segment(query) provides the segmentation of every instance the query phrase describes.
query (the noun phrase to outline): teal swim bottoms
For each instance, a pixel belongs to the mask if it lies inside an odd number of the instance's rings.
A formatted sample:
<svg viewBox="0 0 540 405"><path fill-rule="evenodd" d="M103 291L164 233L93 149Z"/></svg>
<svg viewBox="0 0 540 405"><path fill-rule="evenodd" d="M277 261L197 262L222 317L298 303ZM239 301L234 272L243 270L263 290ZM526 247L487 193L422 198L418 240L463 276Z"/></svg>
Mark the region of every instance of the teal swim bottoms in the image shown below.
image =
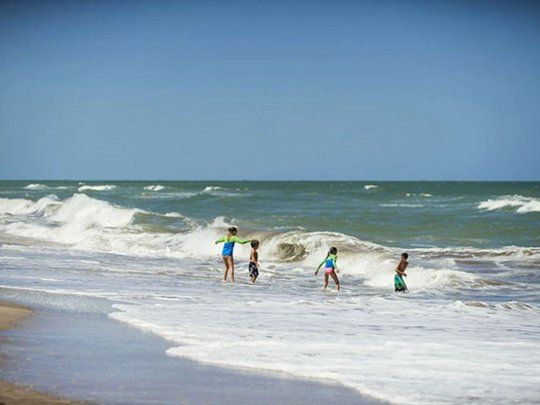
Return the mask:
<svg viewBox="0 0 540 405"><path fill-rule="evenodd" d="M394 278L395 292L407 291L408 289L402 277L397 274L396 274Z"/></svg>

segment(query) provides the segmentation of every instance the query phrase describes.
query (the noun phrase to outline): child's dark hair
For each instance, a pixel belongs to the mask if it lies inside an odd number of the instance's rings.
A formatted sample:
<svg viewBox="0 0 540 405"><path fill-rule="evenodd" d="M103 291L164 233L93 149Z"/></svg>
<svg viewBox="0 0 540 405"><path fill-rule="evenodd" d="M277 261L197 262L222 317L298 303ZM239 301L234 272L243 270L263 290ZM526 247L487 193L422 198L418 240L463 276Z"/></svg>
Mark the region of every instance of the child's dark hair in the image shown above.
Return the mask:
<svg viewBox="0 0 540 405"><path fill-rule="evenodd" d="M255 248L259 246L259 240L253 239L250 244L252 248Z"/></svg>
<svg viewBox="0 0 540 405"><path fill-rule="evenodd" d="M329 254L336 255L337 253L337 248L335 247L331 247L329 250L328 254L331 255Z"/></svg>
<svg viewBox="0 0 540 405"><path fill-rule="evenodd" d="M228 232L232 233L237 232L237 228L234 226L232 226L228 228Z"/></svg>
<svg viewBox="0 0 540 405"><path fill-rule="evenodd" d="M401 257L405 257L403 258L408 259L408 253L405 252L401 254Z"/></svg>

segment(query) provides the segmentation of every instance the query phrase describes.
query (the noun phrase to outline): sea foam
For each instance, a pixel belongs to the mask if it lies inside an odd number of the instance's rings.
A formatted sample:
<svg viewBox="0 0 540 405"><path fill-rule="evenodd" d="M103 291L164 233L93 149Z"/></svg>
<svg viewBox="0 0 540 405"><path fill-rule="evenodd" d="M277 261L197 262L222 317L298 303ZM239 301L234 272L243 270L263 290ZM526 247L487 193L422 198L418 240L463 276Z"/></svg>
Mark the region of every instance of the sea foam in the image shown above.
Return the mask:
<svg viewBox="0 0 540 405"><path fill-rule="evenodd" d="M478 204L478 209L485 210L489 211L498 210L509 208L517 208L516 212L521 214L525 213L536 212L540 212L540 199L530 197L526 197L519 195L515 195L511 196L504 196L494 199L489 199Z"/></svg>
<svg viewBox="0 0 540 405"><path fill-rule="evenodd" d="M46 185L35 183L37 184L28 184L28 185L24 187L24 189L31 190L42 190L47 188L47 186Z"/></svg>
<svg viewBox="0 0 540 405"><path fill-rule="evenodd" d="M110 191L115 189L117 187L114 185L83 185L78 188L79 193L80 192L85 191Z"/></svg>
<svg viewBox="0 0 540 405"><path fill-rule="evenodd" d="M160 191L164 189L165 187L161 185L149 185L144 187L144 190L153 191Z"/></svg>

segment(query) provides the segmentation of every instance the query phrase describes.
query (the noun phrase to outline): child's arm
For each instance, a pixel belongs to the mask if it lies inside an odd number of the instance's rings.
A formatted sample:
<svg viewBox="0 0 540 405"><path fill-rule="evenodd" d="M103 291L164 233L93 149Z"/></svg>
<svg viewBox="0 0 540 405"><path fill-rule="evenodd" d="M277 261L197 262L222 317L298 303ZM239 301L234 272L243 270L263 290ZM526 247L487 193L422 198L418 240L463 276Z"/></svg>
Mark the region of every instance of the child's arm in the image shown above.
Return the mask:
<svg viewBox="0 0 540 405"><path fill-rule="evenodd" d="M321 266L326 262L326 257L319 265L316 270L315 273L315 275L317 275L319 270L320 270Z"/></svg>
<svg viewBox="0 0 540 405"><path fill-rule="evenodd" d="M230 240L232 242L240 243L241 244L245 244L251 242L251 240L249 239L242 239L236 236L232 236Z"/></svg>
<svg viewBox="0 0 540 405"><path fill-rule="evenodd" d="M396 271L399 276L406 276L404 277L408 276L406 275L404 270L402 270L401 262L399 262L396 268Z"/></svg>
<svg viewBox="0 0 540 405"><path fill-rule="evenodd" d="M215 244L222 243L226 241L226 237L222 237L215 241Z"/></svg>
<svg viewBox="0 0 540 405"><path fill-rule="evenodd" d="M337 257L334 257L333 259L334 269L335 269L338 274L339 272L339 270L337 266Z"/></svg>

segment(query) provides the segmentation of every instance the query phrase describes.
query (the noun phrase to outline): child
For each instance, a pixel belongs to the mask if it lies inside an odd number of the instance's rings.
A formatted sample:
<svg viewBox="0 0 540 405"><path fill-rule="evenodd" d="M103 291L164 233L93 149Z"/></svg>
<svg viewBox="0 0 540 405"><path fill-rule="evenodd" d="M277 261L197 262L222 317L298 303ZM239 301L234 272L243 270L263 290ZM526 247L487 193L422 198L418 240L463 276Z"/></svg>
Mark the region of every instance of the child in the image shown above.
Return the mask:
<svg viewBox="0 0 540 405"><path fill-rule="evenodd" d="M257 250L259 246L259 241L257 240L252 240L251 243L252 250L251 250L249 266L248 268L249 270L250 281L254 284L259 274L258 267L260 266L258 262L258 254Z"/></svg>
<svg viewBox="0 0 540 405"><path fill-rule="evenodd" d="M319 270L323 264L325 264L324 279L324 291L328 287L329 276L331 276L335 283L338 291L340 291L340 284L336 272L339 272L336 262L337 258L337 248L331 247L326 257L321 263L318 267L315 273L316 276Z"/></svg>
<svg viewBox="0 0 540 405"><path fill-rule="evenodd" d="M402 253L400 261L397 266L395 271L397 273L394 278L395 290L397 292L402 292L409 291L403 279L403 276L407 277L407 274L405 272L408 265L407 258L408 260L408 253Z"/></svg>
<svg viewBox="0 0 540 405"><path fill-rule="evenodd" d="M224 243L222 254L222 256L225 266L224 281L227 281L228 272L231 270L231 282L234 282L234 265L233 252L235 243L245 244L251 241L249 240L240 239L237 235L237 228L233 226L228 228L227 235L217 240L214 244Z"/></svg>

